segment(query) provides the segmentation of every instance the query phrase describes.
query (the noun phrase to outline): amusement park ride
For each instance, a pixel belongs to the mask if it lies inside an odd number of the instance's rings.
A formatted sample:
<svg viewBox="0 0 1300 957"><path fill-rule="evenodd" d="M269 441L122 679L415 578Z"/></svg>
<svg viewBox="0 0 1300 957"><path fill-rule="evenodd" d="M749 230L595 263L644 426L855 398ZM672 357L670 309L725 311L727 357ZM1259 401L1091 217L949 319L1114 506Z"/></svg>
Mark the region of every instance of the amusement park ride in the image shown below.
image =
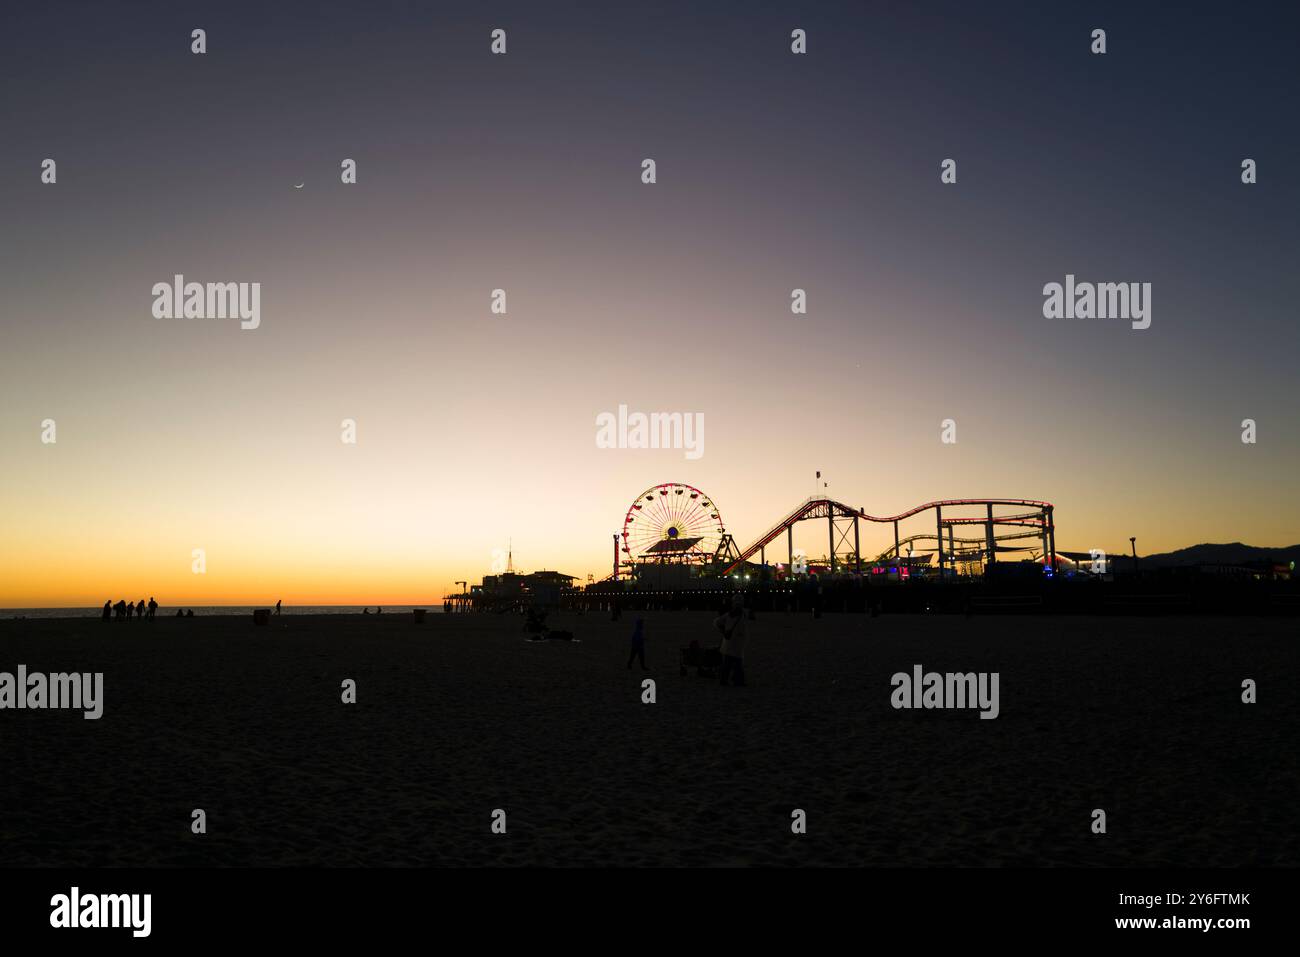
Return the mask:
<svg viewBox="0 0 1300 957"><path fill-rule="evenodd" d="M780 549L784 535L785 573L800 571L793 539L793 526L803 521L826 520L827 550L823 565L830 573L862 573L864 562L860 549L860 522L892 524L893 544L865 563L869 565L889 564L896 568L929 567L932 559L940 574L973 573L1011 553L1037 552L1037 559L1050 568L1057 567L1053 505L1042 501L1005 498L969 498L929 502L893 516L874 516L824 496L813 496L796 507L742 551L723 523L715 501L697 488L683 483L666 483L644 490L626 511L621 535L616 535L613 580L671 571L702 578L734 575L751 563L766 567L768 546ZM922 516L926 530L901 536L900 523Z"/></svg>

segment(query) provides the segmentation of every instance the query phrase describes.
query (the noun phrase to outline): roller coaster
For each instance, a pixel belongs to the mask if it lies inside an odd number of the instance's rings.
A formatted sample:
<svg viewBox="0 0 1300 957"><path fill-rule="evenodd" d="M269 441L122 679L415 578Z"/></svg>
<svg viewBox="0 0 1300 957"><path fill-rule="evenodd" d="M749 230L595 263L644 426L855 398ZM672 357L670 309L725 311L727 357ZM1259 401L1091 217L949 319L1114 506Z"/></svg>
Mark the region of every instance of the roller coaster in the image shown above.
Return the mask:
<svg viewBox="0 0 1300 957"><path fill-rule="evenodd" d="M933 558L941 577L947 572L992 564L1009 553L1037 552L1043 563L1055 569L1057 562L1053 505L1045 501L1013 498L962 498L928 502L893 516L877 516L827 497L812 496L798 505L746 548L738 551L734 538L725 529L716 504L700 490L678 482L652 486L636 498L626 513L622 535L615 537L615 579L621 566L633 572L639 565L669 563L694 565L702 575L733 575L751 563L767 565L767 550L784 535L788 571L796 568L793 527L801 522L825 520L827 531L826 565L831 573L862 573L864 560L861 550L861 522L892 525L893 544L866 561L870 564L891 563L902 566L928 565ZM903 536L899 523L933 513L933 529ZM957 533L966 528L982 530L979 536Z"/></svg>
<svg viewBox="0 0 1300 957"><path fill-rule="evenodd" d="M758 555L760 564L766 564L766 549L785 533L788 562L794 566L793 527L800 522L825 518L827 525L828 560L831 571L861 571L860 521L893 525L894 544L875 557L875 562L902 560L902 547L933 542L932 551L940 571L960 565L997 562L999 553L1026 551L1025 540L1038 541L1045 563L1056 566L1054 508L1050 503L1024 499L986 498L951 499L929 502L892 516L876 516L828 498L814 496L803 502L719 570L728 576ZM930 512L934 512L935 532L922 532L900 537L900 522ZM954 530L959 526L983 526L984 534L978 537L958 537ZM984 509L984 515L956 515L952 512L972 508ZM1020 508L1015 514L998 514L995 509ZM1018 542L1023 544L998 544L1002 542Z"/></svg>

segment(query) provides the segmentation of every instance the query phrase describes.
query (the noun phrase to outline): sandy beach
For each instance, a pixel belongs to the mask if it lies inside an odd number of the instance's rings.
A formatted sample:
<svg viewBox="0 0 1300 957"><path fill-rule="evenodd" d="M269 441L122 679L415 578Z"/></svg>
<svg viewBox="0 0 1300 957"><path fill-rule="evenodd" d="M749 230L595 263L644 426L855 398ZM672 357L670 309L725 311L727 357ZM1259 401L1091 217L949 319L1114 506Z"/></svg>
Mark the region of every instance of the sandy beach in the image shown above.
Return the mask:
<svg viewBox="0 0 1300 957"><path fill-rule="evenodd" d="M244 616L102 622L95 619L0 621L0 670L104 672L103 717L86 721L78 711L0 710L0 866L467 865L1227 866L1300 864L1296 623L1280 618L1076 618L826 615L760 615L750 625L747 689L679 673L677 652L692 639L717 643L708 613L647 613L647 655L658 701L642 704L642 672L625 669L633 616L559 615L549 624L572 631L578 642L528 642L518 616L435 615L419 626L408 616L284 616L261 628ZM890 704L890 676L918 665L941 671L998 671L1001 712L895 710ZM1241 703L1242 678L1259 682L1259 704ZM1106 809L1107 834L1090 833L1092 809ZM207 834L190 833L193 808L207 811ZM807 834L791 834L791 811L807 811ZM341 703L341 682L357 682L357 704ZM507 834L490 833L495 808L506 811Z"/></svg>

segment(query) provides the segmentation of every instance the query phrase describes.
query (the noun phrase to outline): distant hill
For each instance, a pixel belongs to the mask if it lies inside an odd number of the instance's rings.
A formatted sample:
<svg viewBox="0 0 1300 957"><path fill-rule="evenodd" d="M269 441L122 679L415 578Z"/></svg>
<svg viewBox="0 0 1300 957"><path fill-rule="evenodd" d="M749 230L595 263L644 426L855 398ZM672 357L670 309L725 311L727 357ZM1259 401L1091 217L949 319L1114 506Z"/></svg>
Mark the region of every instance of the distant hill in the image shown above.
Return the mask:
<svg viewBox="0 0 1300 957"><path fill-rule="evenodd" d="M1224 564L1233 565L1270 560L1281 563L1293 561L1300 562L1300 545L1277 547L1258 547L1236 542L1225 544L1200 544L1166 553L1161 553L1140 557L1140 562L1147 567L1172 567L1203 564Z"/></svg>

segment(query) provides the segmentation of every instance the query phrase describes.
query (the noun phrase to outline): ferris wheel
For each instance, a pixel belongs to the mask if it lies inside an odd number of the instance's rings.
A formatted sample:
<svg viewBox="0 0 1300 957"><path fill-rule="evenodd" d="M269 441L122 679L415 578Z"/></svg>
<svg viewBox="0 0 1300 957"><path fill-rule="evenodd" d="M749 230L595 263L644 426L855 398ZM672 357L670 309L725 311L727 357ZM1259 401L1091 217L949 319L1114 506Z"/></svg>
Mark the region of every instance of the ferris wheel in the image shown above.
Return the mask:
<svg viewBox="0 0 1300 957"><path fill-rule="evenodd" d="M626 513L621 538L621 558L625 563L657 560L702 563L712 559L726 532L717 508L710 497L698 489L681 483L666 483L649 488L634 500Z"/></svg>

